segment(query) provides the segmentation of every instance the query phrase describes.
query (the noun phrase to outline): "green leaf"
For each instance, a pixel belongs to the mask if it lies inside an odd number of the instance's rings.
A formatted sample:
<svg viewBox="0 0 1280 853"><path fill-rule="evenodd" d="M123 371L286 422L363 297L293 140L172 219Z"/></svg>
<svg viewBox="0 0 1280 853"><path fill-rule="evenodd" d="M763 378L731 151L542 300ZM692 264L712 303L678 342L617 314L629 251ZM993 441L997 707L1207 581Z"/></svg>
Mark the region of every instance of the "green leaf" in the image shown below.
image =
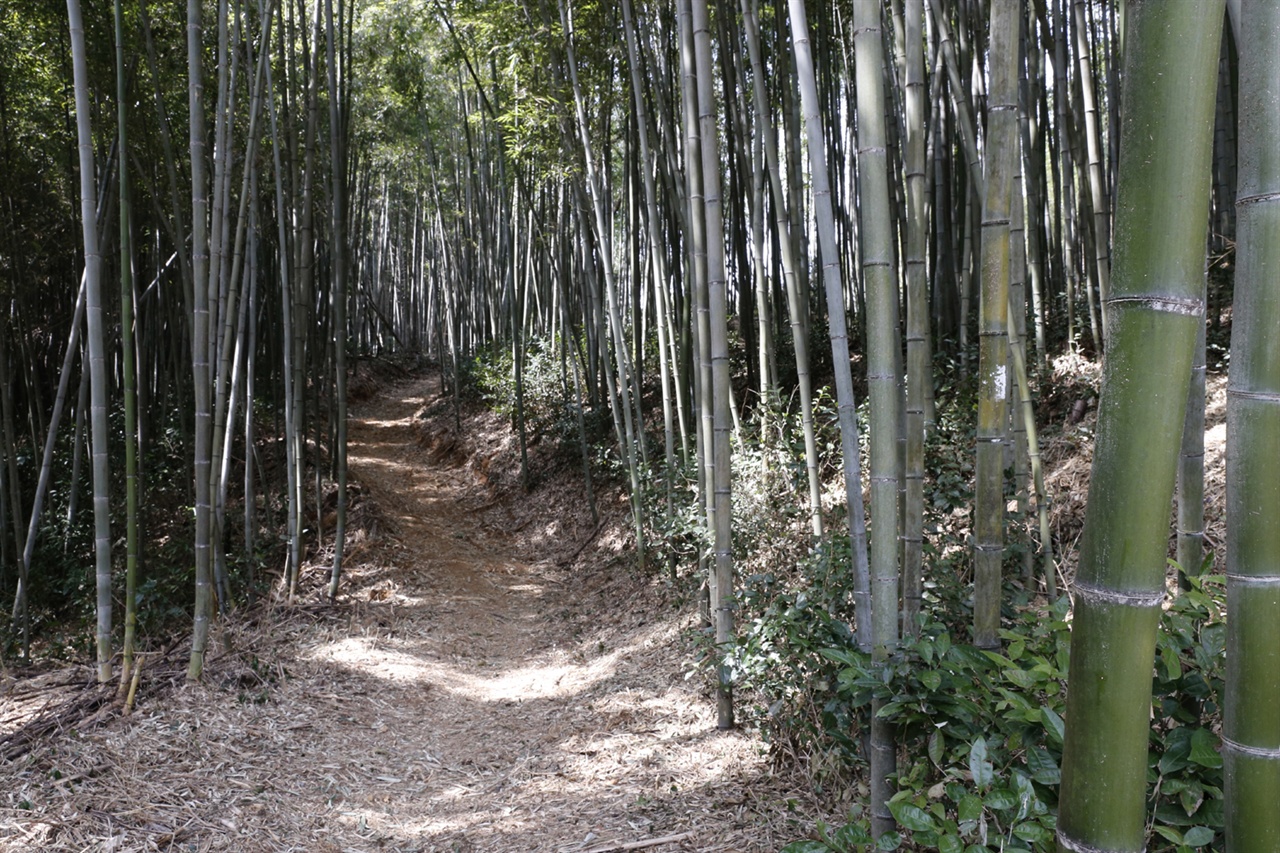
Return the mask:
<svg viewBox="0 0 1280 853"><path fill-rule="evenodd" d="M935 670L928 670L920 674L919 679L924 686L931 691L936 691L941 687L942 681L942 674Z"/></svg>
<svg viewBox="0 0 1280 853"><path fill-rule="evenodd" d="M1175 828L1170 826L1159 824L1153 827L1154 831L1170 842L1176 845L1182 844L1183 835Z"/></svg>
<svg viewBox="0 0 1280 853"><path fill-rule="evenodd" d="M949 834L939 838L938 843L938 847L939 853L963 853L963 843L957 836Z"/></svg>
<svg viewBox="0 0 1280 853"><path fill-rule="evenodd" d="M1047 706L1041 706L1041 717L1047 731L1051 732L1055 736L1058 743L1062 743L1064 736L1064 723L1061 717L1055 712Z"/></svg>
<svg viewBox="0 0 1280 853"><path fill-rule="evenodd" d="M1160 649L1161 662L1164 668L1164 676L1166 681L1175 681L1181 677L1182 673L1182 669L1180 660L1176 650L1167 646Z"/></svg>
<svg viewBox="0 0 1280 853"><path fill-rule="evenodd" d="M856 651L832 648L822 648L817 651L820 655L834 662L843 664L850 667L864 667L866 664L866 658Z"/></svg>
<svg viewBox="0 0 1280 853"><path fill-rule="evenodd" d="M1198 783L1189 783L1182 788L1178 793L1180 802L1183 808L1189 816L1194 814L1199 808L1204 798L1204 786Z"/></svg>
<svg viewBox="0 0 1280 853"><path fill-rule="evenodd" d="M876 842L876 849L884 851L889 851L896 850L901 844L901 836L895 831L890 831L880 836Z"/></svg>
<svg viewBox="0 0 1280 853"><path fill-rule="evenodd" d="M1053 838L1053 834L1045 827L1039 823L1034 821L1027 821L1014 827L1013 834L1017 837L1032 844L1043 843L1047 843Z"/></svg>
<svg viewBox="0 0 1280 853"><path fill-rule="evenodd" d="M800 840L789 844L782 848L780 853L830 853L831 848L824 843L812 840Z"/></svg>
<svg viewBox="0 0 1280 853"><path fill-rule="evenodd" d="M986 787L992 783L994 776L992 764L987 759L988 754L986 741L981 736L975 739L971 746L969 758L969 766L975 786Z"/></svg>
<svg viewBox="0 0 1280 853"><path fill-rule="evenodd" d="M854 850L871 843L871 838L869 834L863 827L856 823L850 823L836 830L830 837L832 843L838 845L840 850Z"/></svg>
<svg viewBox="0 0 1280 853"><path fill-rule="evenodd" d="M980 818L982 811L982 801L976 796L972 794L965 794L958 803L957 810L957 816L960 821L975 821Z"/></svg>
<svg viewBox="0 0 1280 853"><path fill-rule="evenodd" d="M1191 734L1191 744L1190 761L1205 767L1216 768L1223 766L1222 759L1216 748L1217 744L1217 739L1208 729L1198 728Z"/></svg>
<svg viewBox="0 0 1280 853"><path fill-rule="evenodd" d="M932 816L920 808L908 802L890 802L889 807L891 812L898 823L913 832L936 831L937 826Z"/></svg>
<svg viewBox="0 0 1280 853"><path fill-rule="evenodd" d="M1200 847L1208 844L1212 842L1215 835L1214 831L1210 828L1202 825L1192 826L1184 835L1182 843L1192 847Z"/></svg>
<svg viewBox="0 0 1280 853"><path fill-rule="evenodd" d="M1018 687L1024 690L1031 690L1036 685L1036 679L1027 671L1015 668L1010 668L1003 671L1004 677Z"/></svg>
<svg viewBox="0 0 1280 853"><path fill-rule="evenodd" d="M1033 779L1045 785L1056 785L1060 782L1061 774L1057 763L1051 755L1045 750L1034 746L1026 754L1028 768Z"/></svg>
<svg viewBox="0 0 1280 853"><path fill-rule="evenodd" d="M984 797L984 803L986 807L994 810L1006 810L1015 807L1018 803L1018 798L1013 792L1005 788L999 788L991 791Z"/></svg>
<svg viewBox="0 0 1280 853"><path fill-rule="evenodd" d="M982 650L982 654L1002 668L1007 668L1012 667L1012 661L999 653L987 650Z"/></svg>
<svg viewBox="0 0 1280 853"><path fill-rule="evenodd" d="M941 765L944 754L945 742L944 736L940 729L935 728L931 734L928 741L928 755L935 765Z"/></svg>

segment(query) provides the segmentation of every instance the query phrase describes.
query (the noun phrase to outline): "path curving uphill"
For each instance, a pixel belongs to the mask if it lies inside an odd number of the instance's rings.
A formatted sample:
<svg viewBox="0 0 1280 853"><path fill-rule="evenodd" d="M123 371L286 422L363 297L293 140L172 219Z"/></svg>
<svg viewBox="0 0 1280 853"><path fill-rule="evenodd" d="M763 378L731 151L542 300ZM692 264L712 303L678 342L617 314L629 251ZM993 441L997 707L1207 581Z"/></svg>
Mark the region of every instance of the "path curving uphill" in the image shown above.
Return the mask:
<svg viewBox="0 0 1280 853"><path fill-rule="evenodd" d="M669 612L619 562L607 594L582 571L541 558L531 525L486 522L495 506L510 517L539 494L504 502L492 498L462 461L441 461L424 446L420 413L436 399L438 380L431 376L402 380L352 408L349 437L351 476L392 532L353 540L341 604L282 608L264 620L276 628L226 627L207 683L183 687L87 733L66 733L26 758L22 767L0 769L0 781L12 792L0 806L0 850L383 851L770 851L805 833L811 819L794 810L808 799L768 772L759 741L751 734L715 731L714 711L695 678L687 679L689 621Z"/></svg>

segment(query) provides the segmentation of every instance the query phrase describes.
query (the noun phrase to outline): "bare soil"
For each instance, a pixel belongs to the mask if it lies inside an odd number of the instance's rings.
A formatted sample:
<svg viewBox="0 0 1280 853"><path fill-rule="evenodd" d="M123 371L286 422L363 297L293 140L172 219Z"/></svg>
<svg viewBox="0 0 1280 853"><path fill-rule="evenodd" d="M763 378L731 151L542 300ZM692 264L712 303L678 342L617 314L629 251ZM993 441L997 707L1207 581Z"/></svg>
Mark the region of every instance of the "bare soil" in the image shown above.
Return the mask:
<svg viewBox="0 0 1280 853"><path fill-rule="evenodd" d="M49 673L47 688L30 679L0 679L0 736L52 719L34 747L0 764L0 851L614 851L769 851L805 834L822 812L803 781L771 772L762 744L751 732L720 732L701 675L692 675L694 622L658 581L634 571L617 490L600 494L604 519L597 527L584 511L580 481L565 470L527 495L511 487L510 431L496 418L472 412L456 428L431 376L366 387L367 400L354 406L349 432L355 527L349 539L348 572L337 606L323 602L324 554L308 572L300 602L276 602L247 618L225 620L203 682L181 683L181 649L144 667L144 690L131 717L100 701L93 716L71 715L60 702L93 695L85 673Z"/></svg>

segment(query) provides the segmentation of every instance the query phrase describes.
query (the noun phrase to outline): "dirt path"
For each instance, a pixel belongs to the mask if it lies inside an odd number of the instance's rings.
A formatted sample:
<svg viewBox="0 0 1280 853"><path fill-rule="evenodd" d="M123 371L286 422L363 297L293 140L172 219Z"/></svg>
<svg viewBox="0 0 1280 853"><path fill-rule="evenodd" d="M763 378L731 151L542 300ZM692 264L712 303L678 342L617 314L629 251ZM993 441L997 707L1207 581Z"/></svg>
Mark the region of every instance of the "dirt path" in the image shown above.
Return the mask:
<svg viewBox="0 0 1280 853"><path fill-rule="evenodd" d="M413 420L434 387L422 378L394 386L354 410L350 431L352 473L397 531L353 548L351 588L345 607L304 609L273 630L278 646L259 650L249 628L224 632L222 673L85 734L70 733L0 774L0 850L465 851L605 851L626 843L672 839L648 848L657 851L766 851L802 834L809 822L788 811L786 784L768 775L758 741L746 734L716 732L711 706L684 672L684 621L653 612L593 611L577 580L548 562L519 561L517 541L480 521L484 497L467 468L430 464ZM611 620L607 628L591 628L593 616Z"/></svg>

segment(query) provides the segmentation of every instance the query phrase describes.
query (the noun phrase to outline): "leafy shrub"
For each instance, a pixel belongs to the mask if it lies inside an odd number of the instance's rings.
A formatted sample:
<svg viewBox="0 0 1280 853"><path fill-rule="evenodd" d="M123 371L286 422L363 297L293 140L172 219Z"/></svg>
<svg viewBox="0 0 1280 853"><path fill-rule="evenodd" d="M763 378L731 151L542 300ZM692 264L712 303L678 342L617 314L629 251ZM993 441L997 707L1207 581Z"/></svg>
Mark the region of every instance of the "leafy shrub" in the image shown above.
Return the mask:
<svg viewBox="0 0 1280 853"><path fill-rule="evenodd" d="M1053 851L1069 650L1068 601L1064 598L1044 609L1024 609L1002 634L1002 651L984 651L955 641L942 623L925 623L919 638L906 640L893 660L880 666L847 644L817 649L817 656L836 667L832 695L822 703L822 721L839 725L839 730L814 731L812 714L772 720L773 737L789 726L836 746L857 742L849 723L865 720L873 698L880 701L879 713L892 723L899 748L898 791L889 804L901 830L878 841L879 849L935 849L950 853L978 853L989 850ZM1154 708L1149 773L1152 850L1186 853L1199 849L1220 849L1222 823L1222 762L1218 752L1224 657L1223 584L1219 577L1190 578L1190 589L1171 602L1163 615L1152 688ZM859 815L844 828L818 827L814 837L788 845L787 853L862 850L872 844L867 818ZM779 625L804 624L804 616L789 612ZM804 673L804 663L788 662L790 673ZM803 649L789 642L791 654Z"/></svg>

